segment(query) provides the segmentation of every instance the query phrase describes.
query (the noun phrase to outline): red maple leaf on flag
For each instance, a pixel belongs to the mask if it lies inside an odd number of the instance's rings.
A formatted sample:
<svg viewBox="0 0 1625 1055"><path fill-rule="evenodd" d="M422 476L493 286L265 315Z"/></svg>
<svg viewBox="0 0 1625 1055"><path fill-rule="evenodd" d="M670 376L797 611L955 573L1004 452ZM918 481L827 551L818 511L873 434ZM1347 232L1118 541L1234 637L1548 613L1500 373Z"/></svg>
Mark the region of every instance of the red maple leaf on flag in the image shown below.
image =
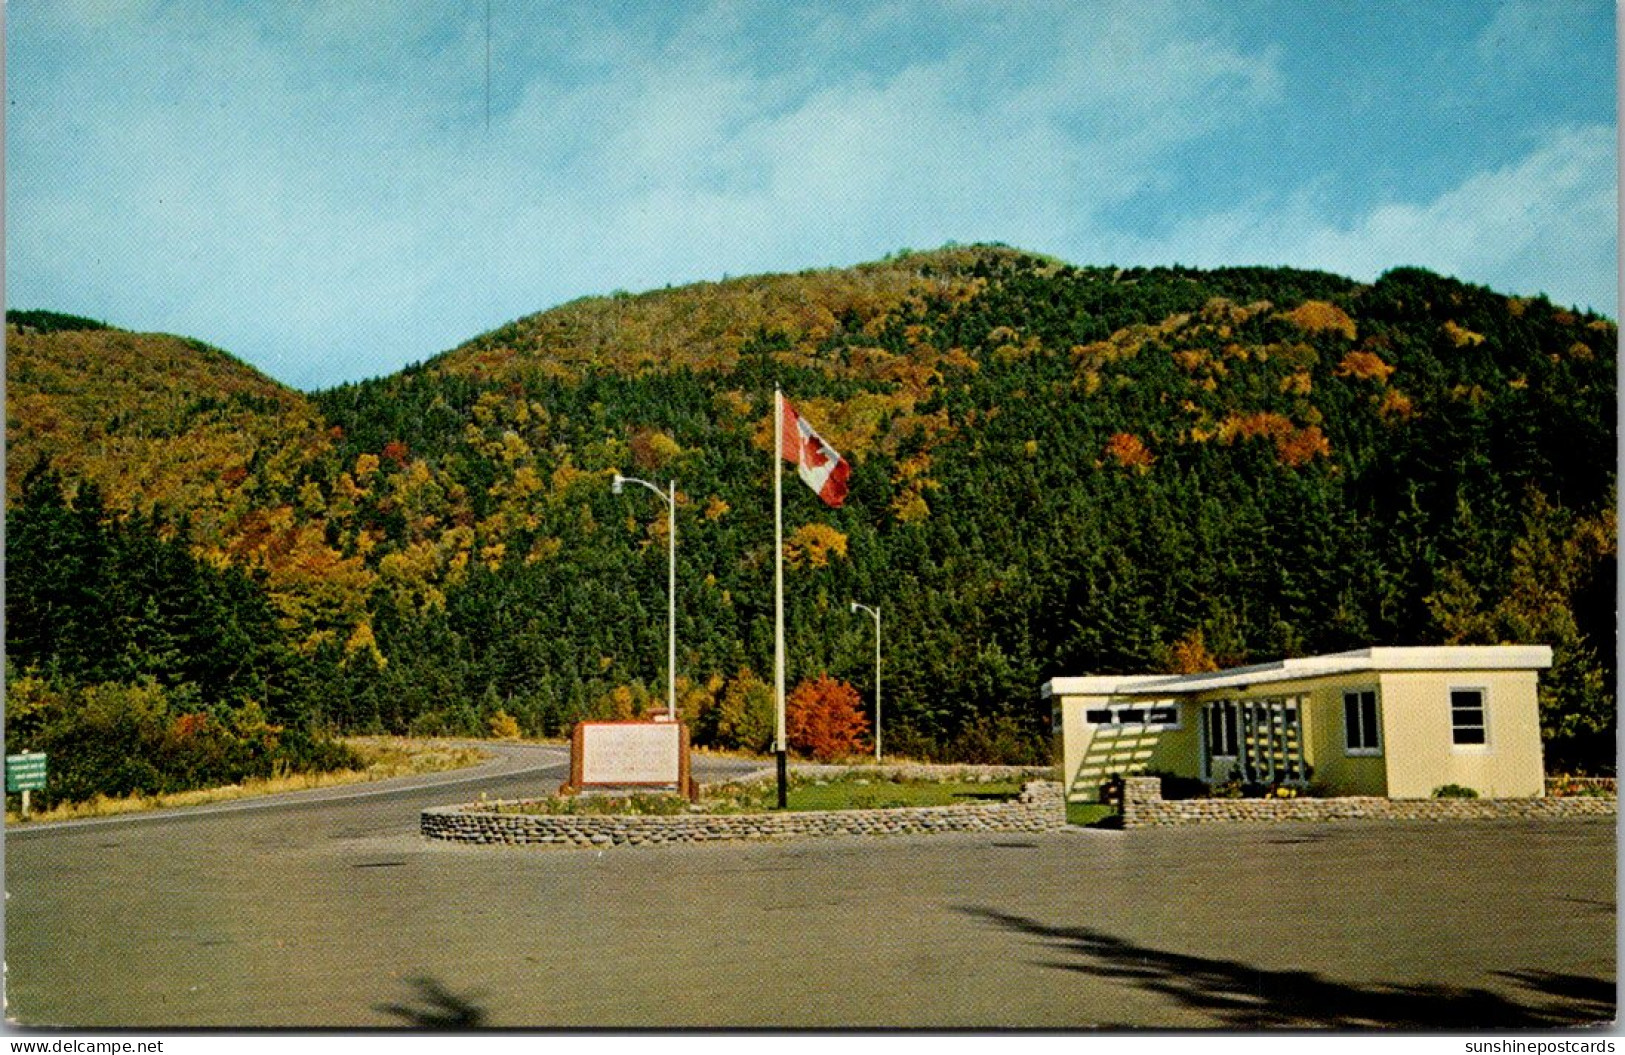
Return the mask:
<svg viewBox="0 0 1625 1055"><path fill-rule="evenodd" d="M781 397L781 439L783 458L797 465L800 477L829 507L841 507L848 490L849 464L800 416L789 402Z"/></svg>

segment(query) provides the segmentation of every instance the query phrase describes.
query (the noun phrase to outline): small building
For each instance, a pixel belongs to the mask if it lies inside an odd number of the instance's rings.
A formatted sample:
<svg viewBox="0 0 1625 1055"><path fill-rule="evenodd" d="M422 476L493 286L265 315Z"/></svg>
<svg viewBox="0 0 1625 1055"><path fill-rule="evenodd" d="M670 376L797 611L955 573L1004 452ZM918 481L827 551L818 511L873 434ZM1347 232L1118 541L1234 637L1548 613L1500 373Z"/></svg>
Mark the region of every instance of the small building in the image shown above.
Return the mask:
<svg viewBox="0 0 1625 1055"><path fill-rule="evenodd" d="M1492 798L1541 797L1545 789L1537 694L1537 672L1552 665L1549 646L1484 646L1379 647L1195 674L1059 677L1042 686L1042 696L1051 701L1055 732L1060 735L1064 783L1071 801L1096 801L1101 784L1114 775L1148 772L1195 778L1205 782L1318 787L1328 794L1427 799L1440 785L1460 785Z"/></svg>

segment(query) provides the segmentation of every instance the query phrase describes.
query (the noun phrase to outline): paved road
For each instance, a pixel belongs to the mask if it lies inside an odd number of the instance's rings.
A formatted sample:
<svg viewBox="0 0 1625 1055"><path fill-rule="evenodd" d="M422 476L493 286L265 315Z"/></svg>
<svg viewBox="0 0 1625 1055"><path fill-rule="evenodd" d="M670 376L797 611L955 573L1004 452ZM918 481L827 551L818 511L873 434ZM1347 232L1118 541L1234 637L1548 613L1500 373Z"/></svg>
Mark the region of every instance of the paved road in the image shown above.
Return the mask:
<svg viewBox="0 0 1625 1055"><path fill-rule="evenodd" d="M1543 1025L1613 1018L1615 967L1614 824L1602 821L1226 826L1159 832L1073 831L1042 836L958 835L581 851L455 847L417 837L417 811L429 803L535 794L562 779L563 753L533 748L451 787L382 790L269 806L28 831L6 844L8 1015L21 1023L84 1026L637 1026L1244 1027L1318 1024L1445 1029Z"/></svg>

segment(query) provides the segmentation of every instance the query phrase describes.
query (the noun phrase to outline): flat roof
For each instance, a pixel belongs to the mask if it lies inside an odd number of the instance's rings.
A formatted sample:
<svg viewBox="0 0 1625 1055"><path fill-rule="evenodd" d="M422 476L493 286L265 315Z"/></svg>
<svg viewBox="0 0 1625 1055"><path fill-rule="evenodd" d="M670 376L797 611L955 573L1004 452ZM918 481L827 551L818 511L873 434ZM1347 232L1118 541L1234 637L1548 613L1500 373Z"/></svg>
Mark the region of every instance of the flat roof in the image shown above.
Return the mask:
<svg viewBox="0 0 1625 1055"><path fill-rule="evenodd" d="M1377 647L1325 655L1289 659L1195 674L1127 675L1093 675L1055 678L1041 686L1041 698L1063 695L1106 695L1157 696L1180 695L1361 672L1540 670L1551 667L1553 651L1545 645L1451 645L1435 646Z"/></svg>

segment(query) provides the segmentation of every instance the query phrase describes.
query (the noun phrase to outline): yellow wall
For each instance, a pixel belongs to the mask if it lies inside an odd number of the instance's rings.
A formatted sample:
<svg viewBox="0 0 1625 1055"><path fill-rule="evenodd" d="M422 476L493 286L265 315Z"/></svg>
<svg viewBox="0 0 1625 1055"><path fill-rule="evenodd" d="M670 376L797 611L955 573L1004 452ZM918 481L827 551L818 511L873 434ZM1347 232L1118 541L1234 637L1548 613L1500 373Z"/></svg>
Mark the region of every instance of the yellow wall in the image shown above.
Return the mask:
<svg viewBox="0 0 1625 1055"><path fill-rule="evenodd" d="M1427 798L1440 785L1457 784L1471 788L1484 797L1539 797L1545 792L1537 700L1535 671L1388 672L1381 675L1383 738L1388 760L1389 796L1396 798ZM1487 745L1456 747L1452 742L1450 691L1453 687L1485 689Z"/></svg>
<svg viewBox="0 0 1625 1055"><path fill-rule="evenodd" d="M1305 738L1307 761L1312 768L1311 784L1320 786L1337 795L1387 796L1386 763L1387 742L1385 737L1380 740L1381 754L1350 756L1347 752L1343 695L1345 691L1378 689L1378 715L1380 723L1383 711L1383 701L1376 673L1364 676L1308 683L1302 688L1307 698Z"/></svg>
<svg viewBox="0 0 1625 1055"><path fill-rule="evenodd" d="M1102 696L1060 696L1058 703L1061 710L1063 778L1070 801L1097 802L1100 784L1113 775L1155 771L1195 777L1199 775L1200 755L1199 711L1178 701ZM1114 727L1109 732L1086 723L1086 710L1124 704L1142 707L1177 705L1181 707L1181 725L1177 730L1138 731L1130 727Z"/></svg>
<svg viewBox="0 0 1625 1055"><path fill-rule="evenodd" d="M1342 693L1346 690L1377 688L1376 674L1371 674L1362 681L1357 678L1315 679L1271 683L1246 692L1210 692L1197 698L1203 703L1228 700L1242 704L1280 699L1301 706L1305 763L1311 768L1311 782L1336 795L1386 795L1384 758L1380 756L1349 756L1345 749ZM1193 744L1192 751L1199 751L1199 740Z"/></svg>
<svg viewBox="0 0 1625 1055"><path fill-rule="evenodd" d="M1398 798L1428 798L1439 785L1457 784L1472 788L1484 797L1539 797L1545 790L1536 696L1537 672L1527 671L1451 671L1365 672L1259 685L1246 692L1211 692L1178 700L1149 700L1116 696L1064 696L1051 703L1059 707L1063 774L1071 801L1096 801L1099 785L1113 774L1154 771L1201 776L1201 703L1303 697L1304 753L1315 783L1334 795L1371 795ZM1129 703L1146 706L1180 704L1181 728L1173 731L1103 735L1084 721L1085 710ZM1348 755L1345 739L1343 692L1376 689L1381 751L1376 755ZM1452 743L1450 693L1451 687L1485 689L1488 743L1485 747L1457 747Z"/></svg>

